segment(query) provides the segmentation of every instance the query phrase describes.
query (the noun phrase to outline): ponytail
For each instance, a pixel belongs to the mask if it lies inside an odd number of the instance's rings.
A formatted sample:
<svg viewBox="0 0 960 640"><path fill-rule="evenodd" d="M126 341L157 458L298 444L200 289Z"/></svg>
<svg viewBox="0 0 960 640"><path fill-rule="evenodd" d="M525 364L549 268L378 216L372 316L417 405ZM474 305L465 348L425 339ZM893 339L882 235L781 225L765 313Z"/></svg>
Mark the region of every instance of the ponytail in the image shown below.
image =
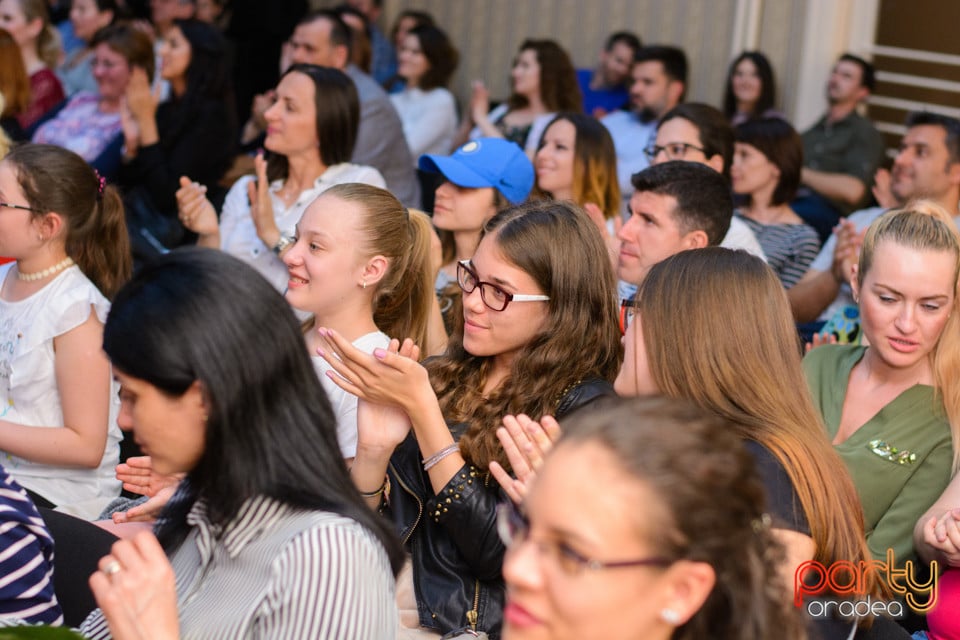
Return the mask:
<svg viewBox="0 0 960 640"><path fill-rule="evenodd" d="M37 53L39 58L45 65L51 69L55 69L59 66L62 47L59 33L49 22L45 22L37 40Z"/></svg>
<svg viewBox="0 0 960 640"><path fill-rule="evenodd" d="M432 308L433 284L431 264L431 222L424 212L413 210L409 211L387 190L361 183L347 183L333 186L323 193L360 206L364 214L358 225L364 240L359 250L370 256L381 255L391 262L387 272L375 286L373 300L373 320L377 327L392 338L411 338L424 350L427 343L429 317Z"/></svg>
<svg viewBox="0 0 960 640"><path fill-rule="evenodd" d="M24 144L13 149L4 160L14 167L21 188L36 216L43 216L52 211L64 219L65 251L105 296L110 299L131 275L132 261L122 201L115 188L106 185L104 180L77 154L57 146L41 144Z"/></svg>
<svg viewBox="0 0 960 640"><path fill-rule="evenodd" d="M93 214L88 219L86 227L68 231L66 250L83 272L108 299L112 299L121 286L130 278L132 269L132 260L122 198L114 187L103 185L102 192L96 200Z"/></svg>
<svg viewBox="0 0 960 640"><path fill-rule="evenodd" d="M398 256L388 275L383 280L374 300L374 322L387 335L401 339L409 336L422 349L426 349L428 334L428 324L434 292L431 274L431 222L429 217L421 210L409 209L408 217L409 246L405 252Z"/></svg>

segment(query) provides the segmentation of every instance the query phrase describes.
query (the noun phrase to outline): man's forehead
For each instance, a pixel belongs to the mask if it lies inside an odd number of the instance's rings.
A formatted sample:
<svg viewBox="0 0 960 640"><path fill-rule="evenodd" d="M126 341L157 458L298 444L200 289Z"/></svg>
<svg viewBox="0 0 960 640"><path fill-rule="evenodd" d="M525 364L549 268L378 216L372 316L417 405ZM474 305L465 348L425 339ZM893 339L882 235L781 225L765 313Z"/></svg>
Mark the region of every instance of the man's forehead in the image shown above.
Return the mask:
<svg viewBox="0 0 960 640"><path fill-rule="evenodd" d="M921 125L916 125L908 129L901 142L902 145L922 145L935 149L946 148L946 131L940 125L925 124Z"/></svg>

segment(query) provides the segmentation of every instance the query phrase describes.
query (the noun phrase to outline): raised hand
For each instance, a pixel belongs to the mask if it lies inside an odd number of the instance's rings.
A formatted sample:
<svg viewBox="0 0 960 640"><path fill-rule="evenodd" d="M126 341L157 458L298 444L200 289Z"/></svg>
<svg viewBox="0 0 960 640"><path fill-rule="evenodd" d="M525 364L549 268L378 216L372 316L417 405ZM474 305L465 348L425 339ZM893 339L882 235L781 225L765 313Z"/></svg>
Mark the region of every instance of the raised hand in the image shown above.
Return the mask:
<svg viewBox="0 0 960 640"><path fill-rule="evenodd" d="M474 81L472 84L472 90L470 102L470 116L475 124L479 124L487 120L487 116L490 110L489 92L482 81Z"/></svg>
<svg viewBox="0 0 960 640"><path fill-rule="evenodd" d="M561 436L560 426L552 416L545 416L538 422L524 415L512 416L503 417L503 426L497 429L497 436L503 447L514 473L513 477L497 462L490 462L490 471L512 501L519 504L523 500L547 453Z"/></svg>
<svg viewBox="0 0 960 640"><path fill-rule="evenodd" d="M117 640L169 640L179 637L179 623L174 572L163 549L151 532L142 532L129 540L121 540L114 544L110 554L100 560L100 569L89 578L90 587L109 627L112 637Z"/></svg>
<svg viewBox="0 0 960 640"><path fill-rule="evenodd" d="M213 235L219 233L219 226L216 211L212 204L206 197L207 188L199 183L191 181L187 176L181 176L179 180L180 186L176 193L179 218L186 228L200 235Z"/></svg>
<svg viewBox="0 0 960 640"><path fill-rule="evenodd" d="M409 415L411 405L416 403L420 393L434 395L426 370L418 362L420 350L408 337L401 345L395 338L387 349L376 349L372 355L359 350L334 330L320 327L318 331L321 347L316 352L328 362L333 370L326 373L339 387L363 400L374 403L390 405L403 408Z"/></svg>
<svg viewBox="0 0 960 640"><path fill-rule="evenodd" d="M872 188L872 193L880 206L886 208L894 207L898 205L897 198L893 195L891 187L891 175L889 170L881 168L877 170L874 176L874 185Z"/></svg>
<svg viewBox="0 0 960 640"><path fill-rule="evenodd" d="M812 341L805 344L805 353L808 353L817 347L829 344L837 344L837 338L835 334L831 333L824 334L816 333L812 337Z"/></svg>
<svg viewBox="0 0 960 640"><path fill-rule="evenodd" d="M277 226L271 201L267 176L267 163L261 151L255 158L256 182L250 181L247 186L250 205L250 216L256 228L258 235L267 247L273 247L280 238L280 231Z"/></svg>

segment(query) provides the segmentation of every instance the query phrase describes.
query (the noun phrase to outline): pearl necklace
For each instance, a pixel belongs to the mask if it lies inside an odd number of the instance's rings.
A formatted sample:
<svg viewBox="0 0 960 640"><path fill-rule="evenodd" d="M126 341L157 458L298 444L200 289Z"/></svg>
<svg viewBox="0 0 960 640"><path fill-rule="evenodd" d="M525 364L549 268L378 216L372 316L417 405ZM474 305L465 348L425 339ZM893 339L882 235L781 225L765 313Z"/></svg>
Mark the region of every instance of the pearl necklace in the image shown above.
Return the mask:
<svg viewBox="0 0 960 640"><path fill-rule="evenodd" d="M73 265L74 263L73 259L68 256L58 263L41 271L33 273L25 273L17 271L17 278L23 281L37 281L59 272Z"/></svg>

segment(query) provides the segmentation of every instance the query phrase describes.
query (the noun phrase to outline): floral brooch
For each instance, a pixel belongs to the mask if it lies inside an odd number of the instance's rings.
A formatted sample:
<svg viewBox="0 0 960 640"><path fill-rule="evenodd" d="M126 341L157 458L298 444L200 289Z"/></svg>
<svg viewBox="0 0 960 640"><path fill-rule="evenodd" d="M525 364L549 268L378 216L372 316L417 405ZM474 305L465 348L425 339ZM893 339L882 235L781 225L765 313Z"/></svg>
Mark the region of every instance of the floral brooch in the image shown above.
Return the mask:
<svg viewBox="0 0 960 640"><path fill-rule="evenodd" d="M891 446L882 440L877 439L869 442L867 446L873 453L889 461L902 465L911 464L915 462L917 458L916 454L906 450L901 450L896 447Z"/></svg>

